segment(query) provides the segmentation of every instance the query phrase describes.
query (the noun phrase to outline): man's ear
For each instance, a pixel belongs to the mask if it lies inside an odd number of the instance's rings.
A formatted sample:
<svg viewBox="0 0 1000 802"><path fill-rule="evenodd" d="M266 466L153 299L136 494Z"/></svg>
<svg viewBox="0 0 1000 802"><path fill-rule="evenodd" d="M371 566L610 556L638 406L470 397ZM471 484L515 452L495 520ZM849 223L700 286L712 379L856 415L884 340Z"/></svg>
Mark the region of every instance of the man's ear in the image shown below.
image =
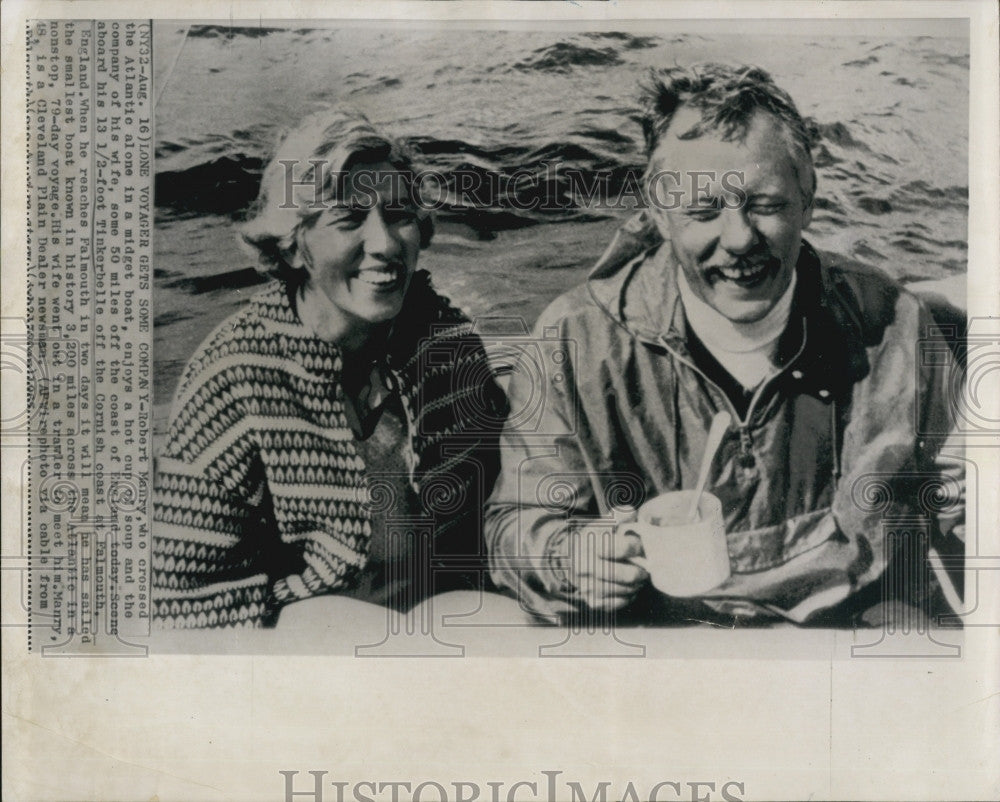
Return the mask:
<svg viewBox="0 0 1000 802"><path fill-rule="evenodd" d="M808 227L812 218L814 207L814 199L815 195L814 195L804 202L805 204L803 212L803 217L802 228Z"/></svg>
<svg viewBox="0 0 1000 802"><path fill-rule="evenodd" d="M651 208L645 213L649 216L643 232L646 239L650 242L655 242L657 235L664 241L670 241L671 235L667 219L667 211L660 209L655 209Z"/></svg>

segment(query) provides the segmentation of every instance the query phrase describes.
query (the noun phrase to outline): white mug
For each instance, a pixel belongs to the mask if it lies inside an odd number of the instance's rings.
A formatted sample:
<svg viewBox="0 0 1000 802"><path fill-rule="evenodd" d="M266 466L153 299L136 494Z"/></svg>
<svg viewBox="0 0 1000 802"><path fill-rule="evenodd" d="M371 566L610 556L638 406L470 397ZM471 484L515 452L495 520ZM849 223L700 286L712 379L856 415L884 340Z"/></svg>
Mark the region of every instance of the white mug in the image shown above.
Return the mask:
<svg viewBox="0 0 1000 802"><path fill-rule="evenodd" d="M631 561L649 572L653 586L664 594L677 597L689 597L703 594L719 586L731 576L729 557L720 499L704 491L699 502L698 513L694 521L687 520L694 490L680 490L661 494L643 504L637 512L638 521L622 525L622 531L635 533L642 541L645 557L631 557Z"/></svg>

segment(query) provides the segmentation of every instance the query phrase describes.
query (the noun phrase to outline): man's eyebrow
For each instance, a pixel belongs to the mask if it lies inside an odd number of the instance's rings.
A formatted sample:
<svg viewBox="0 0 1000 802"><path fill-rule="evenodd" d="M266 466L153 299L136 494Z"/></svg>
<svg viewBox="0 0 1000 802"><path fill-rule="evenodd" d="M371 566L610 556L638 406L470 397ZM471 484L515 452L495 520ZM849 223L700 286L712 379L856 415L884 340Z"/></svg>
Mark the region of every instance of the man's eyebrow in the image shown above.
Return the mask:
<svg viewBox="0 0 1000 802"><path fill-rule="evenodd" d="M787 201L788 197L783 191L764 189L748 193L747 194L747 200L768 200L777 202L780 201Z"/></svg>
<svg viewBox="0 0 1000 802"><path fill-rule="evenodd" d="M684 206L684 208L693 210L706 209L715 209L719 207L723 199L723 193L712 193L705 192L695 194Z"/></svg>

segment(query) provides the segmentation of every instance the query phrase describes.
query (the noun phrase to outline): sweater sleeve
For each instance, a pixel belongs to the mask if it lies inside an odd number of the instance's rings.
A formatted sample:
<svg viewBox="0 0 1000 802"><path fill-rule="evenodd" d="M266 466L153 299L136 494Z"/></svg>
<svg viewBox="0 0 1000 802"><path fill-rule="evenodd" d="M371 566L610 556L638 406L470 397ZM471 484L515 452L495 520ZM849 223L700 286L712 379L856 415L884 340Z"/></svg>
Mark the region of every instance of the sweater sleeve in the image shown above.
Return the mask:
<svg viewBox="0 0 1000 802"><path fill-rule="evenodd" d="M232 371L206 357L204 352L190 363L175 400L166 446L157 459L154 486L152 577L154 625L160 628L258 626L264 623L269 580L260 567L260 542L263 531L263 500L265 485L260 461L253 443L253 433Z"/></svg>

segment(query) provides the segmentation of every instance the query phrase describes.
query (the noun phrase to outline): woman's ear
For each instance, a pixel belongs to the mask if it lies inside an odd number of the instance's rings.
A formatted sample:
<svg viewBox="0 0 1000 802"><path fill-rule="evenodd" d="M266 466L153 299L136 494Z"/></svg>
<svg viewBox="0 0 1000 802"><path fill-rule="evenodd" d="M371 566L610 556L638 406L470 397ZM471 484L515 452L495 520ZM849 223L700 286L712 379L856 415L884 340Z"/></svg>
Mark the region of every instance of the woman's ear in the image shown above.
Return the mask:
<svg viewBox="0 0 1000 802"><path fill-rule="evenodd" d="M279 244L283 260L291 269L309 271L309 264L308 251L303 240L303 228L300 224L291 235L282 239Z"/></svg>
<svg viewBox="0 0 1000 802"><path fill-rule="evenodd" d="M301 252L297 247L293 246L290 248L282 249L282 258L289 267L293 269L306 269L305 260L301 257Z"/></svg>

